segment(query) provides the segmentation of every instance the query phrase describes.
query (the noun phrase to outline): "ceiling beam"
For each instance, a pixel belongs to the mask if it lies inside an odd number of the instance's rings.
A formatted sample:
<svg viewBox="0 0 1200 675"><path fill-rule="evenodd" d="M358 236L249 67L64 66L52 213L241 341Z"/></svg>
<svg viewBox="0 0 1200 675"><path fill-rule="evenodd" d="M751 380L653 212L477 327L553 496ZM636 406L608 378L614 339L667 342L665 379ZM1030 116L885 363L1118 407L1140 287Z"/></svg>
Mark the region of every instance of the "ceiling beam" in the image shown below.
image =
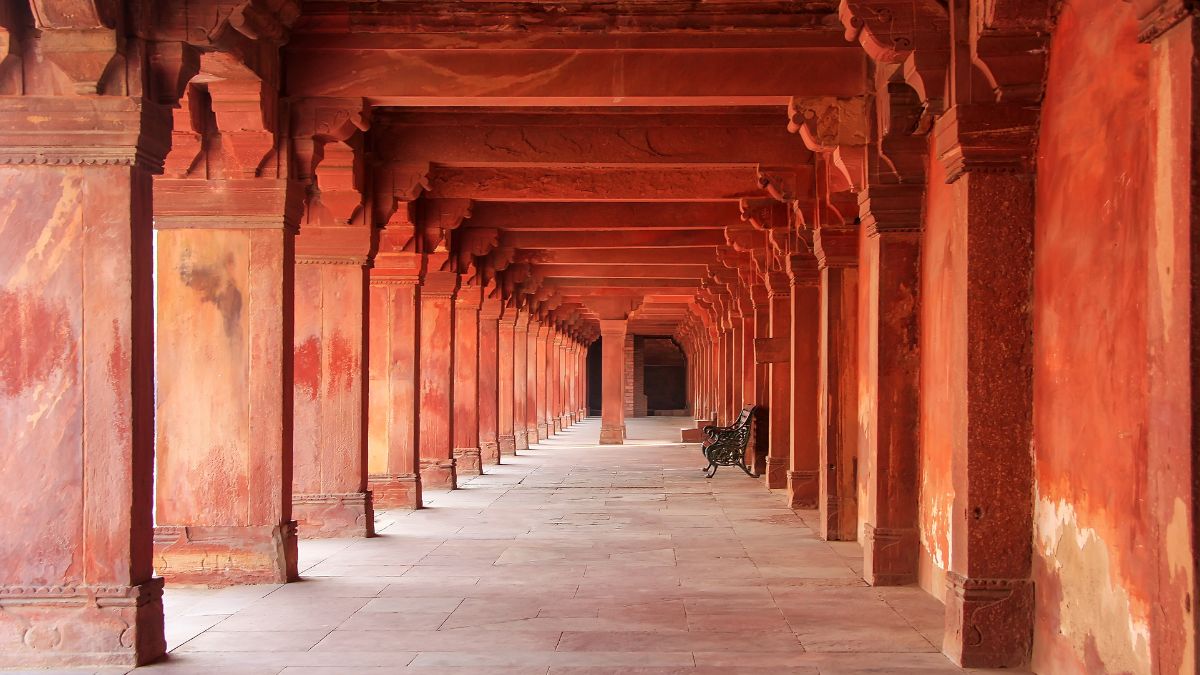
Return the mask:
<svg viewBox="0 0 1200 675"><path fill-rule="evenodd" d="M464 227L498 228L510 231L539 231L552 230L593 232L630 229L687 230L710 228L721 230L742 225L737 203L725 201L721 202L642 202L636 203L602 202L583 204L576 202L561 203L545 202L480 202L473 206L472 217L464 222Z"/></svg>
<svg viewBox="0 0 1200 675"><path fill-rule="evenodd" d="M607 232L601 233L540 231L536 232L502 232L501 245L520 249L619 248L710 247L726 244L724 231L712 229L697 230L654 230Z"/></svg>
<svg viewBox="0 0 1200 675"><path fill-rule="evenodd" d="M760 182L757 166L693 167L672 165L668 167L642 168L606 168L546 169L530 167L435 167L429 174L429 194L441 198L463 198L481 201L521 201L548 202L581 201L707 202L768 196ZM811 167L795 167L795 184L811 191L813 184Z"/></svg>

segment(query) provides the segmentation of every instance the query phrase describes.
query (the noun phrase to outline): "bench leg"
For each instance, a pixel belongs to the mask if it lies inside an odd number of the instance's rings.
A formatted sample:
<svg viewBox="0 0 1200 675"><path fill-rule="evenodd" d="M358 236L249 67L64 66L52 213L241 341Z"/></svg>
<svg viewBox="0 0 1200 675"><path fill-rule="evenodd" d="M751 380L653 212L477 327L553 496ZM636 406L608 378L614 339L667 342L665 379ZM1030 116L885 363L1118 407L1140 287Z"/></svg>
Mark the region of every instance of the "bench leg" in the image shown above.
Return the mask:
<svg viewBox="0 0 1200 675"><path fill-rule="evenodd" d="M715 474L718 467L715 463L710 464L710 469L707 474L705 478L712 478Z"/></svg>

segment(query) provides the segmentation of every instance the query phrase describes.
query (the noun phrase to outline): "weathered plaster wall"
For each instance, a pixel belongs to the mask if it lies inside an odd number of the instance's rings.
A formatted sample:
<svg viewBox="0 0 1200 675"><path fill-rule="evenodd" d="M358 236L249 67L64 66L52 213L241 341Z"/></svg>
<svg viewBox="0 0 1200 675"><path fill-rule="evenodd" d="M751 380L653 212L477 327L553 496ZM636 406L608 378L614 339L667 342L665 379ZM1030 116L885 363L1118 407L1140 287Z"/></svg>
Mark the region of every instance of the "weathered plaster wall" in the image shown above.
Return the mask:
<svg viewBox="0 0 1200 675"><path fill-rule="evenodd" d="M1034 577L1036 593L1033 669L1045 673L1193 673L1190 623L1191 563L1187 401L1190 395L1184 377L1164 388L1156 379L1155 361L1187 349L1186 323L1173 329L1174 341L1156 341L1155 308L1187 301L1169 286L1153 288L1161 266L1174 267L1173 251L1155 230L1156 154L1166 147L1156 136L1154 119L1164 100L1152 85L1152 47L1138 43L1132 5L1101 0L1067 0L1053 38L1039 143L1035 259L1034 419L1035 471ZM1172 426L1185 436L1181 441L1155 438L1155 426ZM1177 414L1154 403L1155 392L1183 408Z"/></svg>
<svg viewBox="0 0 1200 675"><path fill-rule="evenodd" d="M921 295L928 300L921 305L921 334L927 346L921 353L920 392L920 511L919 515L921 556L919 568L919 585L941 600L945 593L945 573L949 566L953 488L951 465L952 449L966 445L966 356L965 331L960 328L966 325L966 231L957 222L957 185L947 185L942 164L934 159L929 165L921 272Z"/></svg>

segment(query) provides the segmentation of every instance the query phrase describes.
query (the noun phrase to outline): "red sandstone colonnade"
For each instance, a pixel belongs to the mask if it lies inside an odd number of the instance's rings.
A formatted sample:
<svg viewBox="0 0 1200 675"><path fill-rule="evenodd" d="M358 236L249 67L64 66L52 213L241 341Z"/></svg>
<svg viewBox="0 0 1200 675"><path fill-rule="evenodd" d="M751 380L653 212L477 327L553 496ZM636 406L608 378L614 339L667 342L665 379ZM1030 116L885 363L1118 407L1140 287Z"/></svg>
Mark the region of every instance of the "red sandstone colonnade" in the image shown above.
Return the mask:
<svg viewBox="0 0 1200 675"><path fill-rule="evenodd" d="M746 403L758 406L751 461L764 487L812 511L821 537L860 543L869 584L917 584L945 604L945 655L963 666L1030 666L1037 671L1195 672L1195 329L1196 15L1183 0L723 1L657 7L658 3L482 3L283 0L3 0L0 4L0 474L0 666L142 664L163 654L162 584L221 585L296 580L298 538L373 535L375 508L420 508L423 490L448 489L577 422L586 414L587 345L603 340L601 443L620 444L644 379L638 340L669 337L687 354L687 408L698 425L729 422Z"/></svg>

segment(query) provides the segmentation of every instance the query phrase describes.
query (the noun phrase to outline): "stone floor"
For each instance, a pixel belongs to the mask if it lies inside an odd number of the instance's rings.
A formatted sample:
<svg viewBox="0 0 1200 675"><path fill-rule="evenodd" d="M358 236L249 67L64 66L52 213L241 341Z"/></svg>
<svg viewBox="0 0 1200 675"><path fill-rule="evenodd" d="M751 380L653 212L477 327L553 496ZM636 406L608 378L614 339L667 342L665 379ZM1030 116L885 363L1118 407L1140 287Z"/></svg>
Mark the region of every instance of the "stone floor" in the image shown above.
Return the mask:
<svg viewBox="0 0 1200 675"><path fill-rule="evenodd" d="M351 673L560 673L961 673L940 654L942 606L920 590L868 588L860 578L861 552L855 544L822 543L782 499L735 469L721 469L713 480L703 478L697 446L677 443L682 418L630 419L625 446L597 446L598 420L589 420L468 482L457 492L428 494L429 508L416 512L379 513L379 538L301 542L302 582L283 586L238 587L220 590L168 589L166 612L169 659L136 672L319 675Z"/></svg>

